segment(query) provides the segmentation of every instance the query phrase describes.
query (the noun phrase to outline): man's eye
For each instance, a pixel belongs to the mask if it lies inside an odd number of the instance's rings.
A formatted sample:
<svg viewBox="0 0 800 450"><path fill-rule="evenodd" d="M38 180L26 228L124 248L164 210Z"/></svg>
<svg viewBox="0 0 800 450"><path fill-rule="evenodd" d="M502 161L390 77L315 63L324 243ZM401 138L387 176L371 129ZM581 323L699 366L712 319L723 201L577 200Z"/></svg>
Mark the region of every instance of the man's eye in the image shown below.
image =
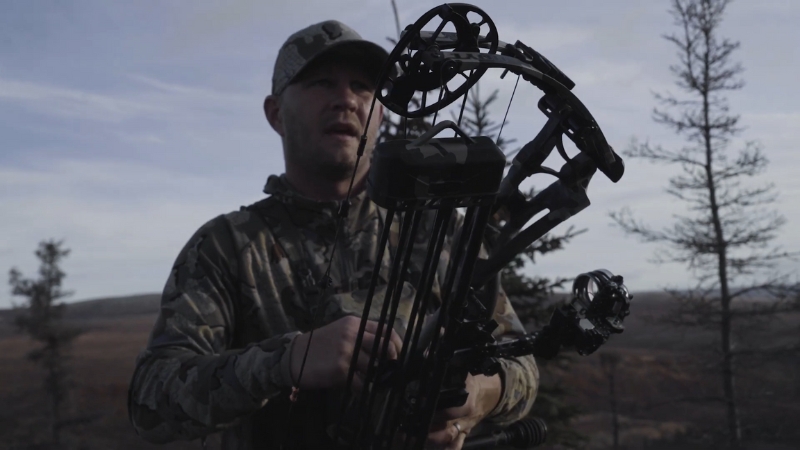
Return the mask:
<svg viewBox="0 0 800 450"><path fill-rule="evenodd" d="M372 92L372 87L370 83L356 81L352 83L352 87L355 91L359 91L364 92L362 91Z"/></svg>

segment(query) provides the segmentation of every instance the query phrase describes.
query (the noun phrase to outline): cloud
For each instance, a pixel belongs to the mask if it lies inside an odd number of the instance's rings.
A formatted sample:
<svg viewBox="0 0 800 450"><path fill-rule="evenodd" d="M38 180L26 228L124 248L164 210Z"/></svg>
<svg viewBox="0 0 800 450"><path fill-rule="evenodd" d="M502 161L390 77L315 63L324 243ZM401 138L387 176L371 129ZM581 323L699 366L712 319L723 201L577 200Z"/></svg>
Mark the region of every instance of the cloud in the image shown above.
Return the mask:
<svg viewBox="0 0 800 450"><path fill-rule="evenodd" d="M585 91L596 89L600 87L607 89L612 86L630 88L632 84L642 81L644 73L643 63L631 61L621 61L590 59L583 64L582 67L577 67L570 71L570 76L581 89Z"/></svg>
<svg viewBox="0 0 800 450"><path fill-rule="evenodd" d="M178 112L189 113L189 117L203 116L203 111L218 114L222 111L243 111L242 105L256 103L252 97L239 92L224 92L206 88L167 82L154 77L137 74L129 74L125 76L134 84L124 85L107 94L47 84L13 80L0 78L0 105L4 102L11 103L37 114L84 120L117 123L136 118L171 117L173 120Z"/></svg>
<svg viewBox="0 0 800 450"><path fill-rule="evenodd" d="M593 31L586 27L582 27L567 23L555 21L541 22L533 26L526 26L516 23L509 23L508 18L501 21L499 19L496 24L498 29L500 40L512 44L518 40L533 48L543 54L552 56L560 50L581 45L590 41L593 35Z"/></svg>
<svg viewBox="0 0 800 450"><path fill-rule="evenodd" d="M56 14L44 21L38 11L30 10L28 17L61 41L18 41L0 75L0 115L4 140L0 161L0 270L16 264L29 275L37 269L32 253L41 238L63 238L74 251L66 261L68 289L77 289L76 298L160 290L173 259L190 234L209 218L260 198L263 179L282 168L280 142L265 122L260 109L277 49L289 34L308 24L333 17L352 25L364 36L388 47L384 38L395 34L390 4L384 0L315 1L300 8L290 2L244 0L235 4L197 3L172 9L168 6L108 5L98 13L115 19L105 22L78 6L71 22ZM510 0L500 7L486 0L475 0L494 20L503 41L522 40L548 57L578 83L575 93L594 115L612 146L621 151L632 136L677 149L685 143L649 118L655 103L651 93L675 90L668 66L675 61L674 50L659 35L673 29L665 6L575 0L566 16L562 5ZM800 221L800 178L794 176L800 100L792 77L798 65L790 45L797 6L789 1L776 4L773 13L760 4L733 3L725 33L742 40L748 85L731 100L732 112L742 112L743 139L760 139L772 163L762 180L775 181L781 194L779 204L791 221L779 240L794 250L800 248L800 237L791 231ZM673 168L627 159L626 176L616 185L598 174L588 190L593 205L568 223L588 230L563 251L546 257L533 271L564 277L603 266L624 275L633 289L652 289L686 280L683 267L659 267L647 263L655 246L643 245L611 226L607 213L627 205L650 224L668 223L682 207L662 192ZM541 91L523 82L518 88L503 135L521 145L534 137L546 120L536 106ZM499 80L500 70L492 70L481 81L483 95L501 89L491 113L496 122L502 120L515 79ZM402 27L414 21L436 3L419 0L399 2ZM80 48L66 58L65 47Z"/></svg>
<svg viewBox="0 0 800 450"><path fill-rule="evenodd" d="M222 105L233 107L241 106L242 103L249 103L253 98L240 92L224 92L207 88L168 82L153 77L140 74L128 74L127 77L141 85L146 86L152 89L168 96L167 98L175 102L178 100L198 105L203 105L209 108L216 108ZM155 92L148 92L149 95L155 97Z"/></svg>
<svg viewBox="0 0 800 450"><path fill-rule="evenodd" d="M7 102L14 103L28 110L45 115L53 115L65 118L74 118L105 122L120 122L126 119L147 114L160 113L164 112L163 108L157 104L55 86L30 82L9 80L0 78L0 102Z"/></svg>
<svg viewBox="0 0 800 450"><path fill-rule="evenodd" d="M242 185L227 182L228 189L219 189L216 183L208 178L133 162L70 160L58 160L32 169L0 167L0 210L5 211L0 226L0 252L3 271L17 265L27 274L35 273L36 263L31 254L40 240L52 238L65 240L65 246L74 250L65 263L70 281L68 288L77 290L76 298L156 291L160 289L179 250L197 228L211 218L257 200L263 195ZM0 307L4 307L8 297L0 294Z"/></svg>

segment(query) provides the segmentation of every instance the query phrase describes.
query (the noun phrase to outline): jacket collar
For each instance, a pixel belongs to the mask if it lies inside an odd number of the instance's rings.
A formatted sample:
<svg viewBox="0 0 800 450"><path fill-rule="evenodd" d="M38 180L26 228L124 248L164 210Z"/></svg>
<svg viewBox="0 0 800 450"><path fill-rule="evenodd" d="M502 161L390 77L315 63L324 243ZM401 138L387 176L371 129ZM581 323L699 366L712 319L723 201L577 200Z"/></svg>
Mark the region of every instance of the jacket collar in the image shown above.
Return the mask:
<svg viewBox="0 0 800 450"><path fill-rule="evenodd" d="M288 181L285 174L279 175L270 175L263 190L263 192L274 197L283 203L289 205L295 205L306 209L310 209L331 215L335 215L339 208L340 202L334 201L319 201L305 196L295 189ZM350 197L352 206L359 204L366 198L366 189L358 194Z"/></svg>

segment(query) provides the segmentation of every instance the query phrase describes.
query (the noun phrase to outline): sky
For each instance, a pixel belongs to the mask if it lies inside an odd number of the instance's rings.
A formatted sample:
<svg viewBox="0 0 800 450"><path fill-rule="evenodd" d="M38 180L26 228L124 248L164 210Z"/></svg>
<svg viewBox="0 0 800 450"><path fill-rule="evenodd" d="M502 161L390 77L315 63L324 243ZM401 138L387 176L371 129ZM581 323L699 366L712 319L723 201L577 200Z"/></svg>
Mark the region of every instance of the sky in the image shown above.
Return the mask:
<svg viewBox="0 0 800 450"><path fill-rule="evenodd" d="M334 18L388 49L396 30L389 0L312 0L301 3L271 0L207 1L38 1L6 0L0 22L0 272L16 267L27 277L35 277L38 264L33 252L44 238L60 240L72 251L63 263L65 289L75 291L70 301L161 291L176 255L196 229L212 218L263 198L262 189L268 175L283 172L281 142L263 117L262 101L271 88L271 76L278 49L290 34L310 24ZM665 0L472 1L493 19L503 42L521 41L541 52L577 83L573 91L591 111L614 149L624 150L634 138L676 149L684 145L683 140L652 120L655 93L678 92L668 66L677 63L676 50L663 36L677 31ZM732 153L749 141L759 142L771 164L757 182L774 184L780 197L774 206L788 219L774 243L790 250L800 250L800 178L796 177L800 136L800 91L795 83L800 69L800 3L792 0L738 0L730 4L719 34L742 43L732 57L744 67L745 88L728 95L731 112L740 114L744 131L731 142ZM588 229L560 252L541 258L527 270L532 274L569 277L602 267L622 275L632 292L690 285L692 276L682 265L653 263L655 245L641 243L611 224L609 213L626 207L652 226L667 225L686 208L664 192L674 168L628 159L625 177L616 185L597 174L588 189L592 205L555 231L571 226ZM503 135L522 144L533 138L545 120L535 107L541 92L522 82L514 97ZM500 70L488 72L481 81L481 92L500 91L492 113L500 121L515 83L513 76L500 81ZM403 27L439 3L430 1L396 0ZM0 309L19 302L6 283L0 290ZM798 261L788 261L778 269L791 275L799 271ZM542 188L547 184L534 180L526 186Z"/></svg>

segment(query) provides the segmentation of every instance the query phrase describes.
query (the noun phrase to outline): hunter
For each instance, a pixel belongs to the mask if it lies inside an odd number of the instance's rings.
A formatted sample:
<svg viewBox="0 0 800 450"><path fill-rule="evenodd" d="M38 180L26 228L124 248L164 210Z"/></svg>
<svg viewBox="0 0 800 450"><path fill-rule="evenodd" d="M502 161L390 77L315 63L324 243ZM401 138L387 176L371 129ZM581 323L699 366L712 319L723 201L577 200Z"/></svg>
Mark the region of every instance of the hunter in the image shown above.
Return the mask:
<svg viewBox="0 0 800 450"><path fill-rule="evenodd" d="M265 199L209 221L193 235L177 257L164 289L159 314L146 348L138 358L129 391L129 416L139 436L153 443L196 439L221 431L223 449L336 448L329 433L338 411L338 400L345 383L385 213L367 197L365 186L369 164L384 112L379 103L372 112L365 154L355 169L360 137L367 124L378 74L389 55L381 46L365 40L348 26L333 20L311 25L290 36L279 50L272 78L272 92L263 102L267 121L282 140L285 174L267 178ZM481 421L504 425L523 418L530 410L538 388L538 371L532 356L501 360L501 372L493 376L468 376L468 403L439 412L429 433L427 447L460 449L467 435ZM317 283L327 268L336 231L338 204L345 199L353 171L357 170L348 214L341 228L330 275L333 282L323 295ZM494 318L500 325L494 335L513 338L526 332L501 289ZM408 314L416 290L407 282L390 341L390 357L398 357ZM359 359L356 384L360 383L375 336L375 322L369 321ZM384 290L377 289L374 301L381 302L388 276L391 252L385 252L381 275ZM438 296L449 249L445 248L432 295ZM311 328L315 329L302 378L297 380ZM287 413L293 386L301 390L290 417ZM412 258L411 280L422 265L423 253Z"/></svg>

